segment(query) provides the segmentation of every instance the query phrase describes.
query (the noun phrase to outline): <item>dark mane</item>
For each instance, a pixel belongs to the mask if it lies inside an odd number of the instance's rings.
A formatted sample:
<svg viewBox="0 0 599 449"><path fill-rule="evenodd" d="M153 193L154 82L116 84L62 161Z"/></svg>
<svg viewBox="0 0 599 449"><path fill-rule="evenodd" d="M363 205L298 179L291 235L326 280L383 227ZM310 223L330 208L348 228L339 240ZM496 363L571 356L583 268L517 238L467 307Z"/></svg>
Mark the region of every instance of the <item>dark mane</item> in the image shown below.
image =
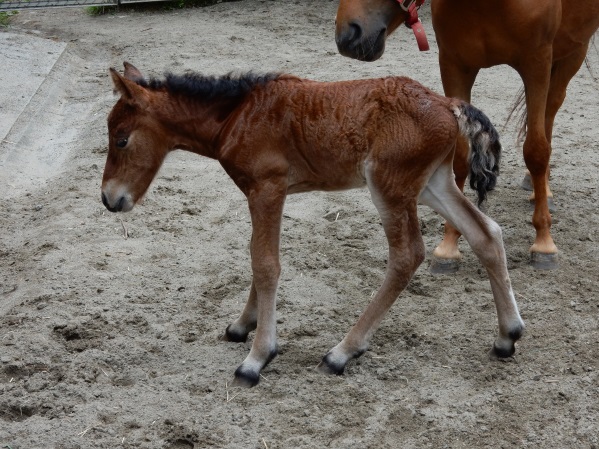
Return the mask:
<svg viewBox="0 0 599 449"><path fill-rule="evenodd" d="M164 81L153 78L149 81L143 80L137 80L138 84L154 89L166 88L169 92L193 97L200 97L207 100L218 98L235 98L242 97L251 91L254 87L263 85L280 77L281 73L270 73L259 75L252 72L236 75L232 73L219 77L213 76L207 76L197 73L189 72L182 75L175 75L171 73L166 73Z"/></svg>

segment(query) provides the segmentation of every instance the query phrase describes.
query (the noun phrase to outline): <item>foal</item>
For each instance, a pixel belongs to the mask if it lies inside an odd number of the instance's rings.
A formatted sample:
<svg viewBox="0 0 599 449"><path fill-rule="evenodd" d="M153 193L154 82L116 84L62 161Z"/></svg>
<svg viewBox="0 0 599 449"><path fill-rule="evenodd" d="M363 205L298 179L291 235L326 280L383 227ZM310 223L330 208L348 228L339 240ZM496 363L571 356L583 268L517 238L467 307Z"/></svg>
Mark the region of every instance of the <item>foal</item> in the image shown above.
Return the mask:
<svg viewBox="0 0 599 449"><path fill-rule="evenodd" d="M494 343L494 353L501 358L512 355L524 328L511 288L499 226L483 214L465 198L455 184L452 165L458 135L463 134L472 141L471 176L480 203L495 185L501 148L496 131L483 113L463 101L442 97L406 77L326 83L306 80L287 75L205 77L198 74L167 75L165 80L146 80L136 68L126 62L124 77L111 68L114 87L122 95L108 117L109 148L102 184L102 202L112 212L131 210L146 191L168 152L179 148L218 160L247 198L252 221L251 255L253 278L247 303L239 318L226 328L225 340L243 342L254 328L256 333L250 353L235 372L235 383L246 386L257 385L261 369L277 355L275 297L280 270L279 243L283 207L287 194L317 190L341 190L367 186L379 212L389 245L388 265L383 285L345 338L326 355L319 366L322 371L341 374L347 362L367 350L369 338L423 260L425 252L417 215L418 200L440 213L464 235L488 272L499 320L499 334Z"/></svg>

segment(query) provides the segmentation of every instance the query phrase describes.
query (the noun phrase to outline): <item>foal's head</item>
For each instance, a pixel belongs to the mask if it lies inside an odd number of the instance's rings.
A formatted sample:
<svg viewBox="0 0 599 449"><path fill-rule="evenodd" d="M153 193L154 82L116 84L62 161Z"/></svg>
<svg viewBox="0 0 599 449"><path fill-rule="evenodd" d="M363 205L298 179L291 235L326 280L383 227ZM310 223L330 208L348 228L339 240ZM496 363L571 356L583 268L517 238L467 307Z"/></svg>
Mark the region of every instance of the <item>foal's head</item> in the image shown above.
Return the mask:
<svg viewBox="0 0 599 449"><path fill-rule="evenodd" d="M399 5L398 0L340 0L336 18L336 42L340 53L345 56L364 61L373 61L379 59L384 54L386 38L394 31L407 19L408 15ZM412 1L404 1L408 5Z"/></svg>
<svg viewBox="0 0 599 449"><path fill-rule="evenodd" d="M160 106L160 93L151 91L145 88L147 84L142 74L130 64L126 63L124 77L114 69L110 69L115 89L122 95L108 117L109 149L102 182L102 200L107 209L114 212L131 210L145 193L172 145L169 141L168 133L152 113Z"/></svg>

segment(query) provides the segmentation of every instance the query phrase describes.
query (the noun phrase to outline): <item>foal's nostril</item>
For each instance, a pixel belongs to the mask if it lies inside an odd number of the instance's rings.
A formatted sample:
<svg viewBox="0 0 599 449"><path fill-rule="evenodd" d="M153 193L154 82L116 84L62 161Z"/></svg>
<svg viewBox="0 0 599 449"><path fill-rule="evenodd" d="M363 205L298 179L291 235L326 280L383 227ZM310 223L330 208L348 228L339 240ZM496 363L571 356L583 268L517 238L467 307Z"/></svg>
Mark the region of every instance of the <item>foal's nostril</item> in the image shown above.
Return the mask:
<svg viewBox="0 0 599 449"><path fill-rule="evenodd" d="M109 204L108 206L107 198L104 192L102 192L101 196L103 205L108 209L109 209Z"/></svg>

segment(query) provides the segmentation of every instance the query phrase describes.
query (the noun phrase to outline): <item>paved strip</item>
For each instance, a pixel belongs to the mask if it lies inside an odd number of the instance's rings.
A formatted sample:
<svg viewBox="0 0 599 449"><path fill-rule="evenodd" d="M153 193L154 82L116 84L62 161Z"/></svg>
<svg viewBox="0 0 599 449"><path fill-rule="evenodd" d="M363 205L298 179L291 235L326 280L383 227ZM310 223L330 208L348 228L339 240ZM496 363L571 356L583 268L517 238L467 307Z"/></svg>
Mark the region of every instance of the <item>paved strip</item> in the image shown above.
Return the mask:
<svg viewBox="0 0 599 449"><path fill-rule="evenodd" d="M41 85L66 47L66 43L44 39L29 35L9 33L0 33L0 80L2 80L2 87L0 91L0 140L4 140L13 126ZM0 152L0 161L3 156Z"/></svg>

